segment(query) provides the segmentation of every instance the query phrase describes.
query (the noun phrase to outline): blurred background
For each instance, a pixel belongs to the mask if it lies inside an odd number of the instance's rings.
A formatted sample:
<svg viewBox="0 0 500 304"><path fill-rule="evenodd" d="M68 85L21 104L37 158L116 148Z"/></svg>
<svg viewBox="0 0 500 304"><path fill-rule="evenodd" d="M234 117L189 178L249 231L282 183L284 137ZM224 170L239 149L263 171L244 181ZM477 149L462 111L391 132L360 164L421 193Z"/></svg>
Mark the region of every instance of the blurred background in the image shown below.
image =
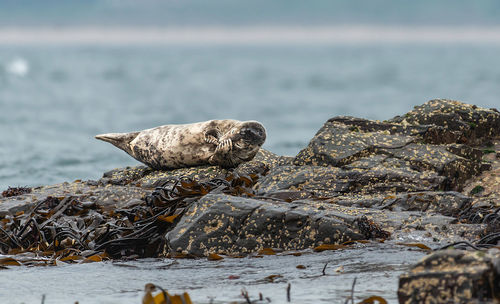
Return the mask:
<svg viewBox="0 0 500 304"><path fill-rule="evenodd" d="M224 118L262 121L267 128L268 138L264 148L281 155L294 155L303 148L327 119L341 114L383 120L408 111L432 98L451 98L486 107L500 107L500 0L428 0L412 1L390 0L325 0L307 1L285 0L265 1L209 0L44 0L1 0L0 5L0 191L9 186L30 186L82 179L98 179L106 170L139 163L109 144L95 140L93 136L98 133L135 131L171 123L185 123Z"/></svg>

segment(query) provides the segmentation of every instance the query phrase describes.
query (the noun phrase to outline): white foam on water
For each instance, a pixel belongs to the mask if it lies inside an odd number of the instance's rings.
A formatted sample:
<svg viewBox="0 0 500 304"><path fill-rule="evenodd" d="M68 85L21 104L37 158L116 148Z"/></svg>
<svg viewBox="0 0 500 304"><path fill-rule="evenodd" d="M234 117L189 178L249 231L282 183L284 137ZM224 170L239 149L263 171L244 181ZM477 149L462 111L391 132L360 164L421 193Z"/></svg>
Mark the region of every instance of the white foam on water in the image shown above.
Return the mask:
<svg viewBox="0 0 500 304"><path fill-rule="evenodd" d="M7 72L13 75L21 77L26 76L29 72L29 65L28 61L22 58L15 58L15 59L11 61L7 64L5 68Z"/></svg>

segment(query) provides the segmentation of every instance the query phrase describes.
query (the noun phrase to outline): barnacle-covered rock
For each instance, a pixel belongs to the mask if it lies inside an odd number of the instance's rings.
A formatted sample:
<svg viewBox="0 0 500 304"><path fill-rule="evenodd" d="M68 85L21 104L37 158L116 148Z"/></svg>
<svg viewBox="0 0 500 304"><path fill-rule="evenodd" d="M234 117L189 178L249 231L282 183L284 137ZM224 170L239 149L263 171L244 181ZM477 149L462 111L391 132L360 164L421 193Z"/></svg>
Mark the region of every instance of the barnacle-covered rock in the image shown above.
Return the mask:
<svg viewBox="0 0 500 304"><path fill-rule="evenodd" d="M150 189L160 186L171 180L176 180L180 178L188 178L200 181L209 180L218 177L224 177L233 172L244 175L255 174L262 174L270 169L283 164L291 162L291 158L277 155L261 148L252 161L242 163L237 167L232 170L228 170L217 166L200 166L167 170L154 170L145 166L140 166L121 168L116 169L106 172L99 181L100 184L129 185Z"/></svg>
<svg viewBox="0 0 500 304"><path fill-rule="evenodd" d="M196 256L206 256L211 253L237 254L254 252L264 248L280 248L286 250L293 250L310 248L323 244L337 244L352 240L364 239L364 235L359 232L355 223L355 216L325 210L321 211L309 204L274 202L217 194L209 194L193 204L173 230L167 233L168 251L179 252Z"/></svg>
<svg viewBox="0 0 500 304"><path fill-rule="evenodd" d="M125 185L136 186L148 189L152 189L165 183L166 181L178 179L181 177L186 177L201 180L205 180L214 178L218 176L224 176L227 172L227 170L216 166L201 166L176 169L166 171L158 170L154 170L148 167L140 165L140 166L121 168L116 169L106 172L98 182L99 184L104 185L110 184L113 185Z"/></svg>
<svg viewBox="0 0 500 304"><path fill-rule="evenodd" d="M19 212L25 212L35 207L37 203L43 201L48 197L54 197L59 198L70 197L82 202L86 201L94 203L98 207L108 211L126 206L130 201L137 200L141 200L152 191L129 185L125 186L109 184L102 186L98 186L92 181L88 182L76 181L71 183L65 182L48 186L34 187L30 193L24 194L14 197L0 198L0 218L9 215L13 215Z"/></svg>
<svg viewBox="0 0 500 304"><path fill-rule="evenodd" d="M391 134L389 130L378 131L365 131L366 129L353 124L345 124L344 121L338 121L330 118L316 134L307 147L298 153L294 161L294 165L337 166L346 165L360 158L373 154L377 150L383 148L400 148L416 140L409 136L402 134ZM355 118L354 121L360 121Z"/></svg>
<svg viewBox="0 0 500 304"><path fill-rule="evenodd" d="M118 168L105 172L102 177L98 182L103 185L109 184L116 185L127 185L135 182L153 171L152 169L146 166L141 165L139 166L120 168Z"/></svg>
<svg viewBox="0 0 500 304"><path fill-rule="evenodd" d="M395 123L417 125L428 125L430 124L443 127L447 132L447 134L453 134L453 137L445 136L441 137L441 142L436 138L435 143L464 143L471 145L475 145L484 143L494 137L500 135L500 112L495 109L487 109L453 100L441 99L433 99L422 105L417 106L411 111L402 116L397 116L389 121Z"/></svg>
<svg viewBox="0 0 500 304"><path fill-rule="evenodd" d="M448 216L458 216L459 213L471 206L472 199L460 193L452 191L425 191L421 192L412 192L393 195L367 195L354 197L350 195L339 196L335 198L335 203L340 205L367 208L373 208L379 210L386 210L395 212L408 211L419 211L425 213L436 213Z"/></svg>
<svg viewBox="0 0 500 304"><path fill-rule="evenodd" d="M395 171L402 171L401 179L405 181L407 176L419 171L422 175L433 176L439 175L443 179L437 183L431 184L433 190L461 190L466 180L489 168L481 159L482 151L468 145L456 143L459 128L454 125L450 127L439 119L435 125L432 119L413 124L405 120L394 119L393 121L383 122L343 116L333 118L327 121L310 142L307 147L298 153L294 160L294 164L298 166L315 166L338 167L352 171L359 169L367 169L381 173L370 173L382 183L386 182L391 185ZM436 104L449 105L448 111L455 110L464 115L457 117L464 120L478 118L479 129L495 126L500 123L500 114L492 110L481 109L455 102L443 101ZM461 136L482 136L491 140L496 131L482 131L473 135L464 131ZM427 190L407 184L407 188L395 187L398 192L409 192ZM435 105L432 100L424 105L421 111L415 111L421 115L427 110L432 111L426 105ZM477 110L479 114L470 112L468 116L456 109L463 108L473 111ZM433 112L429 115L437 115L439 108L435 109L431 107ZM384 177L383 172L390 169L392 172ZM470 128L472 123L468 124L461 124ZM421 178L417 178L417 184L421 183ZM411 113L406 116L411 117ZM404 187L404 183L399 184Z"/></svg>
<svg viewBox="0 0 500 304"><path fill-rule="evenodd" d="M162 185L168 182L168 181L177 180L181 178L188 178L201 181L208 180L221 176L225 176L228 174L228 170L217 166L196 166L198 167L181 168L168 171L155 170L146 175L137 181L136 184L141 187L151 189Z"/></svg>
<svg viewBox="0 0 500 304"><path fill-rule="evenodd" d="M465 158L449 151L461 150L438 145L410 144L400 149L384 149L383 152L397 159L405 161L410 168L414 168L419 171L432 171L446 178L446 183L441 188L445 190L459 190L465 181L475 175L481 172L482 167L480 159L472 155L473 159ZM465 152L461 155L468 156Z"/></svg>
<svg viewBox="0 0 500 304"><path fill-rule="evenodd" d="M259 193L266 194L282 190L290 190L303 192L304 196L317 197L333 197L345 194L350 194L354 195L363 194L391 194L403 192L407 192L426 191L438 188L446 179L431 171L420 172L406 168L401 168L387 167L379 165L368 169L356 169L346 170L335 167L307 166L283 166L275 168L266 176L262 178L255 186Z"/></svg>
<svg viewBox="0 0 500 304"><path fill-rule="evenodd" d="M286 165L292 164L293 160L293 157L285 156L280 156L264 149L260 149L256 156L251 161L240 164L233 172L240 175L261 174L266 174L270 170L276 167Z"/></svg>
<svg viewBox="0 0 500 304"><path fill-rule="evenodd" d="M338 116L327 120L331 123L337 123L349 126L354 130L365 132L374 132L381 131L395 135L400 135L411 136L420 142L440 144L445 143L454 143L456 139L454 134L442 126L431 124L411 124L392 121L383 121L383 122L347 116Z"/></svg>
<svg viewBox="0 0 500 304"><path fill-rule="evenodd" d="M400 276L398 294L399 303L496 303L500 298L500 250L494 248L487 252L479 251L447 250L438 251L429 255L417 264L407 273Z"/></svg>

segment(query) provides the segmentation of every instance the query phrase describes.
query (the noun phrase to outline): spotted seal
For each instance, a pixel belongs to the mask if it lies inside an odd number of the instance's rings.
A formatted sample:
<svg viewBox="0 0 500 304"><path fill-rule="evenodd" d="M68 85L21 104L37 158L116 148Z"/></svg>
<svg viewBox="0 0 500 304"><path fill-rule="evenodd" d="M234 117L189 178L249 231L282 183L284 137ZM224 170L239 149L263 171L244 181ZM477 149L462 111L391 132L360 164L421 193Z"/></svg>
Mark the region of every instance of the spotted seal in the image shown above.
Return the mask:
<svg viewBox="0 0 500 304"><path fill-rule="evenodd" d="M198 123L161 126L137 132L123 133L108 133L95 136L96 139L106 141L123 150L137 160L155 169L171 169L209 164L229 168L234 167L254 157L266 139L266 131L262 124L256 121L240 121L226 119L228 120L212 120Z"/></svg>

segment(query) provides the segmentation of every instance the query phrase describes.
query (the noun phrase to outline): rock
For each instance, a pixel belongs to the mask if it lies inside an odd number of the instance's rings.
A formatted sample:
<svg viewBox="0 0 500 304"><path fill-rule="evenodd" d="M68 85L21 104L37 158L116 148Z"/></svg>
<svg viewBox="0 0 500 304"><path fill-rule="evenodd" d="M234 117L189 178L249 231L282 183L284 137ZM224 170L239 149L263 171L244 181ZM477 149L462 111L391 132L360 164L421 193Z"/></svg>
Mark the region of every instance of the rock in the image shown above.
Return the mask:
<svg viewBox="0 0 500 304"><path fill-rule="evenodd" d="M391 168L396 171L402 171L411 175L419 172L424 175L443 177L441 181L433 186L433 190L461 190L465 181L489 168L481 161L482 151L464 144L444 144L439 141L439 131L456 132L456 128L447 129L443 126L430 124L433 120L425 121L426 125L411 125L406 121L379 122L343 116L333 118L327 121L310 142L307 147L298 153L294 160L294 164L298 166L316 166L339 167L347 170L362 169L380 170L384 168ZM491 120L490 124L480 125L485 129L487 125L496 124L496 111L482 115ZM396 188L398 192L409 191L421 191L408 185L406 189ZM382 183L385 177L381 177ZM385 182L391 183L390 179Z"/></svg>
<svg viewBox="0 0 500 304"><path fill-rule="evenodd" d="M99 188L89 192L84 192L82 196L80 196L79 200L89 200L95 203L97 207L105 211L109 211L121 208L125 208L131 205L136 204L138 200L143 202L145 197L150 191L143 189L139 187L127 186L111 186Z"/></svg>
<svg viewBox="0 0 500 304"><path fill-rule="evenodd" d="M500 113L494 109L486 109L472 105L445 99L435 99L415 108L403 116L397 116L389 121L395 123L417 125L425 125L430 124L443 127L453 136L442 136L440 142L438 137L433 143L465 143L471 145L476 145L484 143L492 138L500 135Z"/></svg>
<svg viewBox="0 0 500 304"><path fill-rule="evenodd" d="M301 250L315 247L322 244L336 244L351 240L368 239L374 237L387 238L388 232L400 240L406 239L410 242L422 242L422 239L433 239L437 241L460 241L465 228L476 233L481 227L465 227L456 224L456 218L433 213L427 214L417 211L394 211L356 206L356 198L351 197L349 202L329 201L297 200L290 203L238 197L220 194L209 194L193 204L173 229L167 233L167 247L164 253L180 253L195 256L206 256L212 253L233 255L248 254L268 247L286 250ZM361 229L359 220L363 218L381 227L385 236L372 234ZM445 204L446 196L454 197L453 192L442 196L442 203ZM409 198L410 202L400 203L403 207L414 202ZM413 237L408 237L411 231Z"/></svg>
<svg viewBox="0 0 500 304"><path fill-rule="evenodd" d="M200 181L210 180L219 177L223 178L232 172L245 175L254 174L262 174L270 169L282 164L291 162L291 158L277 155L261 148L252 161L240 164L238 167L231 170L224 169L217 166L201 166L175 169L166 171L158 170L154 170L145 166L128 167L109 171L105 173L98 183L102 185L110 184L115 185L132 185L148 189L152 189L165 184L169 181L181 178L188 178Z"/></svg>
<svg viewBox="0 0 500 304"><path fill-rule="evenodd" d="M382 131L395 135L402 135L415 137L417 141L421 141L425 143L433 144L454 143L456 138L456 136L444 127L431 124L418 124L410 125L412 124L390 121L383 121L383 122L364 119L347 116L338 116L328 120L328 122L334 122L349 126L354 130L365 132L371 132Z"/></svg>
<svg viewBox="0 0 500 304"><path fill-rule="evenodd" d="M480 160L468 159L449 152L455 149L444 146L434 145L410 144L400 149L386 149L382 151L397 159L406 161L410 167L420 171L433 171L441 176L446 177L446 182L440 186L442 190L460 190L466 180L481 172L482 167Z"/></svg>
<svg viewBox="0 0 500 304"><path fill-rule="evenodd" d="M346 165L362 157L373 154L377 149L384 148L400 148L414 141L415 139L406 135L392 134L388 131L366 131L353 124L345 124L334 119L329 119L316 134L307 147L298 153L294 160L294 165L335 166L339 166ZM355 122L360 120L353 119Z"/></svg>
<svg viewBox="0 0 500 304"><path fill-rule="evenodd" d="M236 254L254 252L264 248L278 248L286 250L293 250L310 248L323 244L336 244L351 240L357 240L365 238L357 229L354 216L332 212L327 210L321 211L307 204L298 203L294 204L274 202L217 194L209 194L193 204L175 227L166 236L168 243L169 251L180 252L196 256L206 256L211 253Z"/></svg>
<svg viewBox="0 0 500 304"><path fill-rule="evenodd" d="M8 215L13 215L19 212L28 210L34 206L36 202L43 201L49 196L58 197L64 197L70 195L80 196L82 192L85 189L95 189L95 187L90 187L85 183L77 181L79 182L68 183L66 182L58 184L33 188L31 192L17 196L3 198L5 197L0 197L0 219Z"/></svg>
<svg viewBox="0 0 500 304"><path fill-rule="evenodd" d="M271 171L257 183L255 187L260 195L283 190L299 191L303 193L302 197L333 197L349 193L353 195L360 194L393 194L401 192L413 192L430 190L439 188L445 179L432 172L425 172L421 173L417 171L379 166L368 169L359 169L345 170L334 167L308 166L283 166L277 167Z"/></svg>
<svg viewBox="0 0 500 304"><path fill-rule="evenodd" d="M154 170L144 166L137 166L135 167L128 167L119 169L115 169L105 173L102 178L98 182L99 185L130 185L140 187L147 189L153 189L164 184L170 180L175 180L183 177L201 180L211 179L220 176L224 176L227 174L227 170L214 166L202 166L176 169L168 171Z"/></svg>
<svg viewBox="0 0 500 304"><path fill-rule="evenodd" d="M15 197L17 198L5 199L0 199L0 218L4 218L8 215L14 215L19 212L25 212L30 209L34 207L34 203L31 199L24 197Z"/></svg>
<svg viewBox="0 0 500 304"><path fill-rule="evenodd" d="M132 186L122 186L109 184L105 186L98 186L90 185L85 182L74 182L72 183L64 183L48 186L34 188L31 193L13 197L5 198L0 198L0 217L4 217L7 215L13 215L21 211L26 211L35 206L36 203L44 200L48 197L53 197L60 198L71 197L81 202L91 202L103 210L108 211L126 206L133 200L141 200L152 191Z"/></svg>
<svg viewBox="0 0 500 304"><path fill-rule="evenodd" d="M260 149L256 156L251 161L240 164L233 172L240 175L260 174L264 175L270 170L278 166L280 166L292 164L293 160L293 157L281 156L266 150Z"/></svg>
<svg viewBox="0 0 500 304"><path fill-rule="evenodd" d="M444 250L435 252L429 255L417 264L407 273L400 276L398 294L399 303L492 303L500 299L500 250L495 248L486 252L480 251Z"/></svg>
<svg viewBox="0 0 500 304"><path fill-rule="evenodd" d="M218 177L225 177L229 171L225 169L215 166L201 166L197 167L175 169L170 171L153 171L135 182L137 186L142 187L148 189L154 189L154 188L165 184L173 180L177 180L181 178L188 178L196 180L201 181L212 179Z"/></svg>
<svg viewBox="0 0 500 304"><path fill-rule="evenodd" d="M123 185L127 185L138 180L139 179L145 176L153 171L152 169L146 166L140 166L130 167L114 169L109 171L105 172L99 182L102 184Z"/></svg>
<svg viewBox="0 0 500 304"><path fill-rule="evenodd" d="M470 207L473 199L457 192L449 191L450 192L436 191L424 191L422 192L415 192L384 196L377 195L356 197L355 199L347 195L336 198L335 203L340 205L367 208L371 208L379 210L400 211L418 211L428 213L438 213L447 216L453 216L457 217L460 212Z"/></svg>

